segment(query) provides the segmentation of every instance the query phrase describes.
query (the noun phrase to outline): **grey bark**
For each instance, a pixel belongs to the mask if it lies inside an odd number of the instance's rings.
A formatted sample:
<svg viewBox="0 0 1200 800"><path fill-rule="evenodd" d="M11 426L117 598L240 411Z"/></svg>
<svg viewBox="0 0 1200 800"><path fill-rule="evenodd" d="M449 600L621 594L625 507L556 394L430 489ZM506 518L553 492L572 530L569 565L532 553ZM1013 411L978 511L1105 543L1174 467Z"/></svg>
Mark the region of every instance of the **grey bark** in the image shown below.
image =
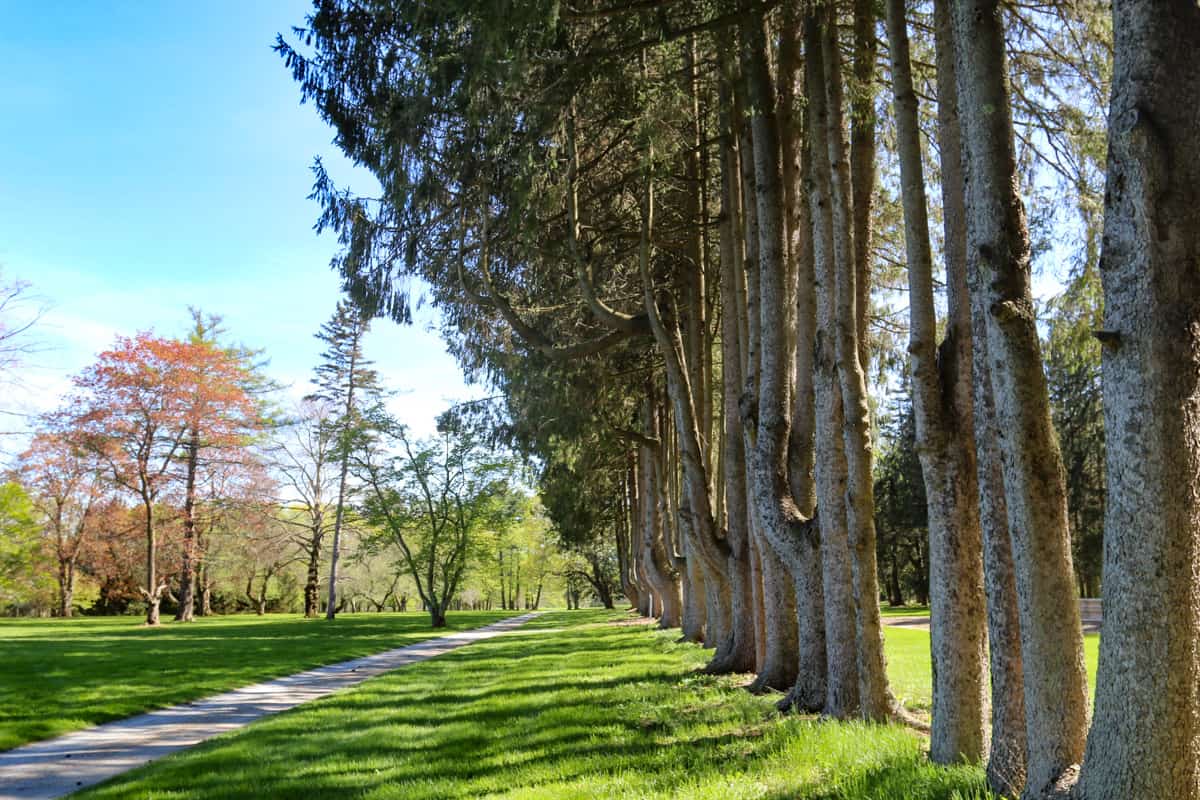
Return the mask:
<svg viewBox="0 0 1200 800"><path fill-rule="evenodd" d="M1196 673L1200 636L1200 580L1196 568L1200 538L1200 150L1197 146L1200 102L1200 7L1192 0L1117 0L1113 7L1115 54L1108 137L1108 161L1101 274L1104 290L1103 369L1108 487L1104 538L1103 617L1095 709L1078 795L1089 800L1136 797L1193 800L1200 796L1200 687Z"/></svg>
<svg viewBox="0 0 1200 800"><path fill-rule="evenodd" d="M875 541L873 485L873 448L870 427L870 410L858 337L857 265L853 229L852 189L844 129L840 55L836 40L836 12L832 4L828 9L828 19L822 27L826 98L827 148L830 163L835 305L834 344L844 412L844 434L847 471L846 517L852 556L851 562L856 611L856 643L859 662L860 705L863 718L882 721L892 715L894 705L888 687L878 602L879 596Z"/></svg>
<svg viewBox="0 0 1200 800"><path fill-rule="evenodd" d="M830 206L830 166L827 156L827 109L824 91L809 91L809 144L812 154L809 186L815 277L816 334L813 359L814 371L816 436L815 477L823 584L827 674L825 713L835 718L847 718L857 713L860 706L854 594L845 505L847 473L843 435L844 419L834 340L835 309L832 217ZM818 18L811 13L805 18L806 84L812 88L826 85Z"/></svg>
<svg viewBox="0 0 1200 800"><path fill-rule="evenodd" d="M186 447L186 467L184 509L184 532L180 565L180 584L179 607L176 617L177 621L191 622L194 618L195 590L195 571L197 536L196 523L196 484L199 461L200 440L198 428L192 427Z"/></svg>
<svg viewBox="0 0 1200 800"><path fill-rule="evenodd" d="M850 137L850 165L853 213L853 234L855 243L856 303L856 336L860 360L864 367L869 364L869 323L873 220L873 210L877 169L876 158L875 76L877 60L876 11L874 0L853 0L853 47Z"/></svg>
<svg viewBox="0 0 1200 800"><path fill-rule="evenodd" d="M991 678L991 724L987 771L989 786L1000 795L1016 796L1024 785L1026 743L1020 631L1014 570L998 445L996 437L990 380L987 376L987 345L983 314L972 312L972 303L980 300L980 293L968 291L964 163L958 111L954 43L948 0L934 1L938 99L938 136L940 157L945 257L949 293L966 299L960 302L969 320L955 330L970 353L973 390L971 395L980 524L983 536L989 670Z"/></svg>
<svg viewBox="0 0 1200 800"><path fill-rule="evenodd" d="M1028 759L1024 797L1038 797L1053 791L1081 760L1089 713L1078 607L1075 597L1062 462L1052 426L1030 285L1030 249L1024 212L1018 190L1003 27L997 0L965 0L954 5L958 97L966 158L968 257L976 292L973 313L985 317L985 338L1015 569L1022 643Z"/></svg>
<svg viewBox="0 0 1200 800"><path fill-rule="evenodd" d="M685 534L682 538L685 548L681 573L683 580L682 588L684 601L681 628L682 638L687 641L702 643L706 641L707 605L708 600L705 580L699 557L686 552L688 538Z"/></svg>
<svg viewBox="0 0 1200 800"><path fill-rule="evenodd" d="M754 686L792 689L798 676L820 680L822 675L801 672L801 659L813 661L811 649L800 656L797 603L811 604L820 584L816 530L795 504L788 472L796 340L795 276L786 257L785 202L775 92L767 63L765 21L760 17L750 17L743 25L743 62L749 105L757 244L757 302L750 304L750 327L758 327L758 357L756 394L748 388L747 401L757 395L757 406L747 402L744 423L755 431L746 444L753 444L750 484L762 541L764 596L773 599L765 608L768 630L776 636L776 647L768 647L768 662ZM819 665L823 663L822 651L815 655Z"/></svg>
<svg viewBox="0 0 1200 800"><path fill-rule="evenodd" d="M652 590L654 602L651 614L657 615L662 628L679 627L681 622L682 602L680 579L668 550L664 525L668 516L666 488L663 479L661 444L655 446L643 445L639 447L639 494L642 506L642 564L647 581ZM652 400L648 398L643 403L643 428L649 438L657 438L661 430L659 415Z"/></svg>
<svg viewBox="0 0 1200 800"><path fill-rule="evenodd" d="M918 451L928 498L933 706L930 757L936 763L980 762L986 746L986 620L982 552L971 423L971 360L967 298L955 282L963 265L949 269L949 318L939 364L933 273L919 127L918 102L912 82L905 0L887 0L886 7L906 243L910 319L909 360Z"/></svg>
<svg viewBox="0 0 1200 800"><path fill-rule="evenodd" d="M729 548L730 630L727 642L715 642L717 650L707 669L713 672L745 672L755 669L755 637L756 623L750 565L751 560L746 489L746 467L739 401L742 385L738 299L736 271L740 266L735 251L737 204L736 154L727 135L721 149L722 211L720 223L722 394L724 429L722 460L726 541ZM731 129L728 111L722 113L722 128L728 134ZM728 109L728 84L723 82L722 109Z"/></svg>

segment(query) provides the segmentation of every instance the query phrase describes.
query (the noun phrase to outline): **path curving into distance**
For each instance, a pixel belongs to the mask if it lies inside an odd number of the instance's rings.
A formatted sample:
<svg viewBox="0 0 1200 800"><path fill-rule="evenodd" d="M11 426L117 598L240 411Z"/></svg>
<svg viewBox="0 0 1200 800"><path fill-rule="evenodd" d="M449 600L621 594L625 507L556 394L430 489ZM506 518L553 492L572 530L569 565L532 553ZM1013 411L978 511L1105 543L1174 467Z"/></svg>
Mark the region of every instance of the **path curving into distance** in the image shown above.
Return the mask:
<svg viewBox="0 0 1200 800"><path fill-rule="evenodd" d="M256 720L320 698L404 666L438 656L474 642L494 637L517 628L538 615L533 613L371 655L278 678L209 697L82 730L0 753L0 800L49 800L94 785L141 765L245 726Z"/></svg>

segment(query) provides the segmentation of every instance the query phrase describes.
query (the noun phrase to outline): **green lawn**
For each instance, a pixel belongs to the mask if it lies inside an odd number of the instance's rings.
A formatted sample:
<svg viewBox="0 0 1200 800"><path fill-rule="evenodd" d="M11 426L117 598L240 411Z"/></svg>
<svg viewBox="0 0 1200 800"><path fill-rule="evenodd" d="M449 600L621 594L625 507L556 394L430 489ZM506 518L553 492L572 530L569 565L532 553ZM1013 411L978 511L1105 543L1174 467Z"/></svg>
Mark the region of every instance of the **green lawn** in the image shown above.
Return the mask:
<svg viewBox="0 0 1200 800"><path fill-rule="evenodd" d="M919 629L884 626L885 640L889 679L894 693L907 707L927 711L931 708L932 675L929 632ZM1085 662L1088 672L1089 686L1094 693L1097 666L1099 635L1089 634L1084 637Z"/></svg>
<svg viewBox="0 0 1200 800"><path fill-rule="evenodd" d="M149 630L134 618L84 618L68 620L0 620L0 750L156 708L193 699L308 668L374 653L434 636L427 613L342 615L333 623L287 615L213 617ZM449 628L455 630L476 627L512 614L508 612L462 612L449 614Z"/></svg>
<svg viewBox="0 0 1200 800"><path fill-rule="evenodd" d="M822 800L962 800L986 797L982 772L976 768L938 768L925 762L922 739L904 728L832 723L777 715L773 697L752 697L739 686L744 677L712 677L696 672L708 653L692 645L676 643L678 632L606 624L626 616L618 612L585 611L548 613L519 633L482 642L377 679L161 761L82 795L91 798L187 798L260 797L441 799L478 797L565 800L573 798L752 798ZM928 660L928 635L918 631L888 631L893 663L915 687L922 673L907 662Z"/></svg>
<svg viewBox="0 0 1200 800"><path fill-rule="evenodd" d="M930 612L929 606L925 605L910 605L894 607L885 603L880 605L880 611L882 617L888 617L928 616Z"/></svg>

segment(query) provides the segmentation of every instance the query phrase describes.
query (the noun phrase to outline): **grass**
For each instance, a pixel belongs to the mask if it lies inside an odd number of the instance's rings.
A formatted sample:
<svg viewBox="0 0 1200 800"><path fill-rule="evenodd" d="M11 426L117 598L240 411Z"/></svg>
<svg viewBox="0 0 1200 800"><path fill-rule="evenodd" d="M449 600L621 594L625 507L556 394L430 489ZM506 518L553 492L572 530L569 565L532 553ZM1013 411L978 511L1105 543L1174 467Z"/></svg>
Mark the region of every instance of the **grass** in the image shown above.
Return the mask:
<svg viewBox="0 0 1200 800"><path fill-rule="evenodd" d="M81 795L87 798L239 798L282 797L428 800L485 797L512 800L571 800L575 798L633 798L855 800L982 800L987 796L981 769L934 767L925 760L923 740L904 728L821 722L810 718L780 717L773 709L774 698L749 696L736 676L712 677L696 671L708 654L695 646L675 643L677 633L606 624L624 616L617 612L585 611L548 613L521 632L479 643L374 680L142 768ZM920 683L922 659L928 675L928 635L903 629L887 634L897 683Z"/></svg>
<svg viewBox="0 0 1200 800"><path fill-rule="evenodd" d="M68 620L0 620L0 750L168 705L194 699L270 678L399 646L435 636L426 613L401 614L342 614L333 624L286 615L214 617L150 630L133 618L84 618ZM449 630L476 627L510 615L506 612L462 612L449 615Z"/></svg>
<svg viewBox="0 0 1200 800"><path fill-rule="evenodd" d="M885 603L880 605L880 612L882 617L906 617L929 616L930 610L929 605L909 605L894 607Z"/></svg>
<svg viewBox="0 0 1200 800"><path fill-rule="evenodd" d="M929 632L919 629L885 626L884 630L889 679L893 692L907 707L923 711L929 711L932 703L932 674ZM1084 637L1084 654L1090 688L1094 694L1097 669L1099 635L1087 633Z"/></svg>

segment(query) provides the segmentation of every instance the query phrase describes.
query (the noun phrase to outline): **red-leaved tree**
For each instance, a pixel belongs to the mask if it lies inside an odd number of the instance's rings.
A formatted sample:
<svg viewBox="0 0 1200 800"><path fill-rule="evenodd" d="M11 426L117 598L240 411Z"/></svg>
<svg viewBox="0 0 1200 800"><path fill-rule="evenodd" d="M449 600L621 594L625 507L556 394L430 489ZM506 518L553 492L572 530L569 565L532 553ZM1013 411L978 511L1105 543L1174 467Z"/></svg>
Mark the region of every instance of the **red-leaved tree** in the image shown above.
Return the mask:
<svg viewBox="0 0 1200 800"><path fill-rule="evenodd" d="M47 428L34 436L28 449L21 454L18 463L18 473L42 517L49 548L57 562L58 612L61 617L72 616L76 572L82 552L97 526L97 507L104 496L106 489L101 463L62 433Z"/></svg>
<svg viewBox="0 0 1200 800"><path fill-rule="evenodd" d="M119 337L112 349L100 353L96 362L74 379L77 392L70 402L69 428L76 443L103 463L114 484L137 498L141 503L146 551L145 585L139 588L147 604L146 624L158 625L161 599L168 586L167 578L158 573L156 508L178 477L173 468L184 447L189 431L187 394L190 345L144 332L132 337Z"/></svg>

